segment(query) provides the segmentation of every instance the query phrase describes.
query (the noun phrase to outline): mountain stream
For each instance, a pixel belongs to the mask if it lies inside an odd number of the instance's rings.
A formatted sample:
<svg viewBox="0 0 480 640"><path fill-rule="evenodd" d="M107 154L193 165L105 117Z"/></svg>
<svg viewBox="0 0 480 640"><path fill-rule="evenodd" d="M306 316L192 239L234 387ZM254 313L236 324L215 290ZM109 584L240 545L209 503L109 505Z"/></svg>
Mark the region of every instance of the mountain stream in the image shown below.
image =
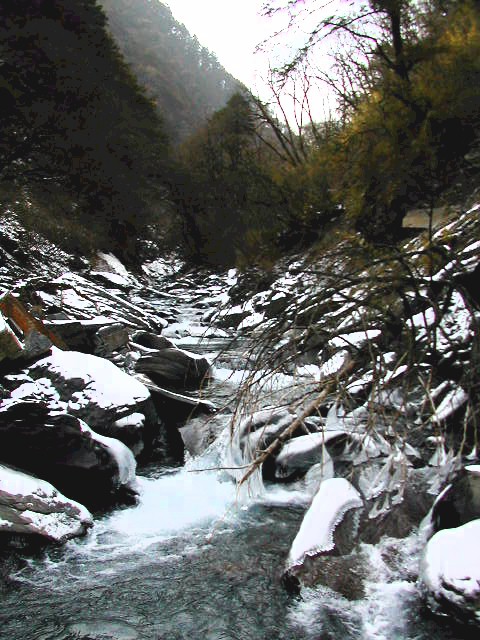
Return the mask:
<svg viewBox="0 0 480 640"><path fill-rule="evenodd" d="M153 465L139 471L140 504L97 516L94 527L87 536L29 559L16 569L1 590L0 638L7 640L204 640L378 639L445 640L459 637L453 628L426 615L415 581L418 559L415 534L404 540L383 539L377 546L361 545L359 551L364 569L364 594L355 597L354 578L349 599L325 587L303 589L300 598L287 594L280 580L286 557L311 496L281 485L267 488L263 495L245 500L224 472L209 469L216 467L226 438L220 438L207 452L178 469ZM199 347L198 340L183 338L181 347L206 352L218 350L218 339L204 340ZM228 358L217 365L218 380L226 380L239 359L237 354L228 365ZM223 400L233 382L212 385L213 400ZM197 320L202 312L187 305L184 311ZM347 564L338 570L348 573Z"/></svg>

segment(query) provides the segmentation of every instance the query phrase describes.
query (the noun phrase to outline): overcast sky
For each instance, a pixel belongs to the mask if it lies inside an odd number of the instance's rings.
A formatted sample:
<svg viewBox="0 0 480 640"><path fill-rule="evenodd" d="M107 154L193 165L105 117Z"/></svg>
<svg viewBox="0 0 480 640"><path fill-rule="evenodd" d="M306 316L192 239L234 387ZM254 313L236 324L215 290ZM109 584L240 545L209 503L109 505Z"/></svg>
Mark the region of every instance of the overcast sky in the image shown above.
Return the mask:
<svg viewBox="0 0 480 640"><path fill-rule="evenodd" d="M262 0L164 0L177 20L185 25L191 34L195 34L201 43L217 55L218 59L228 72L254 90L260 88L261 77L266 75L268 68L268 56L264 54L254 54L255 47L275 30L275 25L271 19L265 18L260 15Z"/></svg>
<svg viewBox="0 0 480 640"><path fill-rule="evenodd" d="M196 35L200 43L216 54L220 62L230 73L267 102L272 98L266 87L269 66L279 66L290 58L295 40L298 46L304 43L305 35L309 31L308 22L302 22L296 30L288 28L284 38L272 38L273 34L287 26L288 18L285 14L270 18L263 17L260 11L265 0L162 0L171 10L176 20L184 24L192 35ZM309 95L315 119L321 120L328 110L325 100L330 97L324 86L311 91ZM284 98L282 102L288 118L293 122L294 118L290 100ZM255 53L256 46L265 40L269 41L263 52Z"/></svg>

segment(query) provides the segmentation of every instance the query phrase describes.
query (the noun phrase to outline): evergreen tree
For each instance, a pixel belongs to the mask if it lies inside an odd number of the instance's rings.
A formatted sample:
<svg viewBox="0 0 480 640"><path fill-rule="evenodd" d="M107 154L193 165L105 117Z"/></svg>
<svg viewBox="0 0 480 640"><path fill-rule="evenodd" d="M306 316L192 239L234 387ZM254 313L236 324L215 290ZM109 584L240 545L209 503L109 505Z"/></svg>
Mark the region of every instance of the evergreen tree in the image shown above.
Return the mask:
<svg viewBox="0 0 480 640"><path fill-rule="evenodd" d="M225 107L214 114L205 127L193 136L182 146L181 155L189 189L182 194L180 206L188 235L196 240L193 252L197 259L212 263L231 264L239 259L248 261L259 256L268 244L270 250L275 244L275 238L280 229L280 214L285 202L270 173L266 153L267 149L257 135L254 106L245 95L238 93L232 96Z"/></svg>
<svg viewBox="0 0 480 640"><path fill-rule="evenodd" d="M0 177L43 192L61 188L70 193L78 215L85 225L95 225L128 253L138 229L152 221L154 208L164 196L168 170L168 145L163 126L154 106L139 87L105 28L106 18L95 0L4 0L0 6L0 85L5 105L1 122Z"/></svg>

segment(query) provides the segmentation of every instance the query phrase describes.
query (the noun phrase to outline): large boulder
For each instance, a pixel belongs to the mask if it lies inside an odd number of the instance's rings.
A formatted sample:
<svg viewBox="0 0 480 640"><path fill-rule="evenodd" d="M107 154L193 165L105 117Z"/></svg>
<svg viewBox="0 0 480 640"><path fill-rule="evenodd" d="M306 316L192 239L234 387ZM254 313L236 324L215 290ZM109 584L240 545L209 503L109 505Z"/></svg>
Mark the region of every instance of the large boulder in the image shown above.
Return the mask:
<svg viewBox="0 0 480 640"><path fill-rule="evenodd" d="M478 552L478 541L480 537L480 465L474 464L463 468L453 481L439 494L430 512L424 521L421 530L426 537L430 537L425 547L420 564L419 579L424 591L428 605L435 613L448 614L461 621L480 623L480 556Z"/></svg>
<svg viewBox="0 0 480 640"><path fill-rule="evenodd" d="M58 543L62 543L73 537L83 535L93 523L91 515L83 505L67 498L60 493L49 483L0 464L0 532L5 535L35 536Z"/></svg>
<svg viewBox="0 0 480 640"><path fill-rule="evenodd" d="M427 543L421 562L419 577L425 591L427 601L430 607L436 612L449 614L462 621L480 623L480 555L478 551L478 546L480 538L480 518L457 527L438 531Z"/></svg>
<svg viewBox="0 0 480 640"><path fill-rule="evenodd" d="M28 369L27 374L35 381L33 386L26 383L11 393L14 398L32 398L49 400L50 405L84 420L95 432L121 440L138 456L145 448L148 453L158 433L159 427L158 417L149 391L142 383L125 373L109 361L92 355L78 352L64 351L54 348L51 356L37 362ZM49 387L54 389L53 397Z"/></svg>
<svg viewBox="0 0 480 640"><path fill-rule="evenodd" d="M170 385L176 388L198 388L202 386L210 375L211 365L209 361L206 357L196 354L174 347L167 347L160 350L150 352L141 356L136 363L136 371L140 373L144 373L151 377L153 381L160 385Z"/></svg>
<svg viewBox="0 0 480 640"><path fill-rule="evenodd" d="M134 492L135 464L132 452L120 441L97 434L75 416L50 410L44 402L6 400L0 409L0 456L2 461L33 473L57 486L62 492L91 506L108 503L114 500L131 499Z"/></svg>
<svg viewBox="0 0 480 640"><path fill-rule="evenodd" d="M131 343L134 348L142 347L148 350L161 350L168 347L175 347L174 342L164 336L158 335L148 331L140 330L133 333L131 337Z"/></svg>

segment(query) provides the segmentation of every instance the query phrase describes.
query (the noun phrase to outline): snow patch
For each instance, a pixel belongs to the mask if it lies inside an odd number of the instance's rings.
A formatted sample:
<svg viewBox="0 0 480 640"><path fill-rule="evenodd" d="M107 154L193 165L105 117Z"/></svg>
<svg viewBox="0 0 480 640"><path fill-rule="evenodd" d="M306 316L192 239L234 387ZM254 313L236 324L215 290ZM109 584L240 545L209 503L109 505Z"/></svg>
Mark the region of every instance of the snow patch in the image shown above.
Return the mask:
<svg viewBox="0 0 480 640"><path fill-rule="evenodd" d="M478 604L480 597L480 555L478 551L478 541L480 537L480 518L457 528L445 529L438 532L429 540L425 549L420 568L420 579L427 591L427 598L431 606L436 609L444 603L452 605L461 612L471 615L480 623L480 609Z"/></svg>
<svg viewBox="0 0 480 640"><path fill-rule="evenodd" d="M83 505L65 497L49 483L16 470L0 465L0 505L4 516L0 521L0 530L14 531L20 533L38 534L57 542L62 542L74 536L82 534L93 522L91 514ZM10 512L12 521L6 520Z"/></svg>
<svg viewBox="0 0 480 640"><path fill-rule="evenodd" d="M72 403L84 407L92 403L103 409L107 409L117 406L134 406L138 403L147 400L150 396L148 389L140 382L122 371L111 362L93 355L72 351L63 351L54 347L51 355L32 366L31 371L49 369L47 370L65 380L78 379L82 381L85 386L84 390L72 394Z"/></svg>

